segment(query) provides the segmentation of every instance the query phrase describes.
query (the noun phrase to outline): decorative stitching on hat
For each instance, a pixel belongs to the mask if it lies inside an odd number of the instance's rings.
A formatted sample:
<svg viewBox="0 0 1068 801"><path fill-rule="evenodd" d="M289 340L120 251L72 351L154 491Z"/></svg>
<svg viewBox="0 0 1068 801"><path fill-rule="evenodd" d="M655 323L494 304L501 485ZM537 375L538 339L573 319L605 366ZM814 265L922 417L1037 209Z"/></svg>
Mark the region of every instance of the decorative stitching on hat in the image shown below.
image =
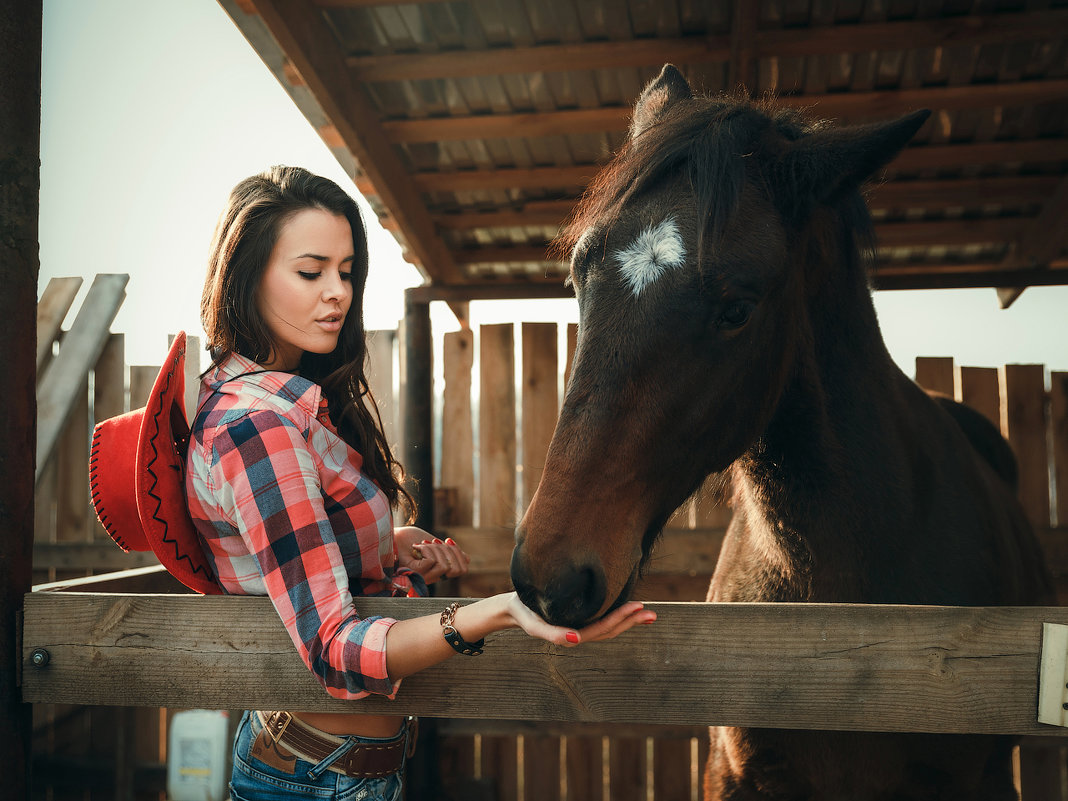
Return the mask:
<svg viewBox="0 0 1068 801"><path fill-rule="evenodd" d="M171 368L166 375L166 384L158 396L157 402L158 406L151 417L155 430L149 440L153 455L145 467L146 472L151 478L151 483L145 493L156 501L156 505L151 517L163 526L162 541L171 544L174 549L176 559L186 561L194 573L200 573L214 581L214 577L204 564L196 564L188 553L179 553L179 542L174 538L168 536L169 530L168 520L160 517L158 513L162 505L162 497L153 491L159 482L159 478L153 467L160 457L155 442L156 437L159 433L159 417L163 413L162 401L170 387L170 383L176 372L175 367L175 362L171 362ZM185 352L184 348L178 351L178 357L184 356Z"/></svg>
<svg viewBox="0 0 1068 801"><path fill-rule="evenodd" d="M110 520L98 490L99 482L97 478L97 463L99 455L101 431L99 423L94 429L89 460L90 474L91 501L100 523L111 538L125 552L129 552L130 548Z"/></svg>

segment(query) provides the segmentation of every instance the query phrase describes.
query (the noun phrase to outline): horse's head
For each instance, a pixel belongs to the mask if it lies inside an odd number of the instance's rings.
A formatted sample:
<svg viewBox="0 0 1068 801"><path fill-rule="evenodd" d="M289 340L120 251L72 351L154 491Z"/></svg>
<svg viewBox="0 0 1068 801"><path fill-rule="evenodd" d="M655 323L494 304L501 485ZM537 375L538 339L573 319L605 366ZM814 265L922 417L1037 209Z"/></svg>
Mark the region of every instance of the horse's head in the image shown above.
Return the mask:
<svg viewBox="0 0 1068 801"><path fill-rule="evenodd" d="M588 191L562 240L571 248L571 279L580 309L579 339L564 404L547 455L542 480L517 531L511 579L524 602L551 622L578 627L624 601L667 518L712 472L724 470L757 442L772 418L788 380L797 380L797 362L810 332L809 311L812 297L828 279L820 254L835 248L846 229L826 223L833 213L859 207L858 220L868 219L856 187L904 146L926 117L925 113L881 126L822 130L803 124L794 113L768 112L747 101L694 96L681 73L668 65L636 103L629 141Z"/></svg>

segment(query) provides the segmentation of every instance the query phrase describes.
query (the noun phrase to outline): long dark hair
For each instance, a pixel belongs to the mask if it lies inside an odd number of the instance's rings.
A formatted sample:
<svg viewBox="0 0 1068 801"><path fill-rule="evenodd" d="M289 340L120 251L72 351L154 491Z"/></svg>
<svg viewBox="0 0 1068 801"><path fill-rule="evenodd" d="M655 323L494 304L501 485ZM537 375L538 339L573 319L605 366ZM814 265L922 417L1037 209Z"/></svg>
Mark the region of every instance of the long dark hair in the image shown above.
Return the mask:
<svg viewBox="0 0 1068 801"><path fill-rule="evenodd" d="M366 337L363 321L363 296L368 267L367 238L362 216L354 200L334 182L297 167L277 166L240 182L233 190L215 229L201 302L201 318L214 368L235 352L257 363L270 362L276 345L257 306L257 291L282 226L301 210L319 209L346 217L352 229L354 259L351 265L352 303L341 330L336 348L328 354L304 353L300 363L300 374L320 385L339 435L363 457L362 471L382 489L393 507L403 504L411 521L415 514L414 500L405 488L403 467L395 460L384 435L380 415L365 375Z"/></svg>

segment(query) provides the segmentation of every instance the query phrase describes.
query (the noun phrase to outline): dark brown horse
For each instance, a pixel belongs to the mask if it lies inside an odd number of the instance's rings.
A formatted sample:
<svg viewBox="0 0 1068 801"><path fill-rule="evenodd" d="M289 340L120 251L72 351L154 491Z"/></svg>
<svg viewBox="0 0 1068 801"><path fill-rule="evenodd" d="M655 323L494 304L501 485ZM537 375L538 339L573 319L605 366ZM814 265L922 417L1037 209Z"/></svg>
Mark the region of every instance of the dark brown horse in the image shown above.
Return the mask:
<svg viewBox="0 0 1068 801"><path fill-rule="evenodd" d="M797 114L738 100L694 96L680 72L667 66L636 104L629 140L580 205L566 239L581 318L573 370L540 485L517 531L511 576L523 600L553 623L577 627L625 601L667 518L713 473L729 482L734 513L707 598L711 601L803 601L964 605L1049 603L1050 585L1038 546L1013 493L1014 459L996 429L977 414L948 400L932 400L894 365L882 341L871 297L867 267L873 249L871 222L859 188L902 149L929 115L922 111L884 124L836 129L805 123ZM705 799L842 799L1014 799L1008 738L717 728L706 774Z"/></svg>

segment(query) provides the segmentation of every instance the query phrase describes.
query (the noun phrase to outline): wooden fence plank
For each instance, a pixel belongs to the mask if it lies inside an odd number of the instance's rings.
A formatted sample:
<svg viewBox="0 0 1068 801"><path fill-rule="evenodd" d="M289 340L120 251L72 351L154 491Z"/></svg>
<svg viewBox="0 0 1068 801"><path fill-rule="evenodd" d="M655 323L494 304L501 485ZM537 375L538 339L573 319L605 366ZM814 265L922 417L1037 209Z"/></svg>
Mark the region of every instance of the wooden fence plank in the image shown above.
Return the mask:
<svg viewBox="0 0 1068 801"><path fill-rule="evenodd" d="M499 801L518 801L518 739L513 736L483 736L481 740L481 775L490 781L494 789L494 800Z"/></svg>
<svg viewBox="0 0 1068 801"><path fill-rule="evenodd" d="M129 404L131 410L140 408L146 405L152 387L162 367L158 366L135 365L130 367L130 400Z"/></svg>
<svg viewBox="0 0 1068 801"><path fill-rule="evenodd" d="M557 326L553 323L523 323L521 331L522 347L522 443L523 453L521 510L528 506L540 481L549 444L555 428L559 408L557 342Z"/></svg>
<svg viewBox="0 0 1068 801"><path fill-rule="evenodd" d="M609 742L609 790L611 801L646 801L646 742L645 738L621 737L612 737Z"/></svg>
<svg viewBox="0 0 1068 801"><path fill-rule="evenodd" d="M108 329L116 314L125 294L128 275L97 275L57 356L48 366L38 384L37 437L36 451L37 455L36 480L51 455L68 418L90 367L97 362L109 335Z"/></svg>
<svg viewBox="0 0 1068 801"><path fill-rule="evenodd" d="M524 797L533 801L555 801L561 797L561 739L556 736L536 734L528 734L523 736L523 753Z"/></svg>
<svg viewBox="0 0 1068 801"><path fill-rule="evenodd" d="M1001 391L999 374L997 368L971 367L961 367L960 373L961 381L961 401L981 413L1002 431Z"/></svg>
<svg viewBox="0 0 1068 801"><path fill-rule="evenodd" d="M268 599L255 597L145 596L35 592L24 597L23 696L25 701L222 708L294 708L472 718L737 725L856 730L1065 735L1068 730L1038 724L1036 710L1042 622L1068 624L1068 609L807 604L648 604L660 614L656 625L572 650L533 640L513 629L492 635L479 660L453 659L407 679L396 700L369 698L350 704L330 700L301 662ZM356 602L361 615L382 614L403 618L439 611L443 599L365 599ZM29 653L44 647L52 657L46 668L33 668ZM204 674L220 680L202 683Z"/></svg>
<svg viewBox="0 0 1068 801"><path fill-rule="evenodd" d="M471 396L473 355L473 333L469 329L445 334L443 346L443 360L444 380L442 418L441 486L455 490L455 498L450 518L460 525L471 525L473 521L474 485L473 458L473 436ZM464 549L471 553L466 544Z"/></svg>
<svg viewBox="0 0 1068 801"><path fill-rule="evenodd" d="M1054 484L1052 488L1056 513L1055 525L1068 527L1068 372L1053 371L1051 378L1051 417L1054 476Z"/></svg>
<svg viewBox="0 0 1068 801"><path fill-rule="evenodd" d="M690 739L658 737L653 739L653 799L674 799L689 800L692 793Z"/></svg>
<svg viewBox="0 0 1068 801"><path fill-rule="evenodd" d="M604 777L603 764L604 740L603 736L577 735L568 735L565 739L565 772L568 801L604 801Z"/></svg>
<svg viewBox="0 0 1068 801"><path fill-rule="evenodd" d="M1010 365L1005 366L1005 376L1007 436L1016 456L1019 468L1019 498L1033 526L1046 527L1049 523L1049 492L1047 439L1046 435L1044 367L1040 365Z"/></svg>
<svg viewBox="0 0 1068 801"><path fill-rule="evenodd" d="M950 357L917 357L915 382L926 390L940 393L952 398L955 396L954 360Z"/></svg>
<svg viewBox="0 0 1068 801"><path fill-rule="evenodd" d="M566 330L566 346L565 369L564 378L565 376L565 391L566 389L566 383L569 379L571 374L577 343L578 327L576 323L568 323Z"/></svg>
<svg viewBox="0 0 1068 801"><path fill-rule="evenodd" d="M514 367L514 340L512 324L483 325L480 330L479 458L480 514L480 526L487 527L498 526L511 530L516 524L516 429Z"/></svg>
<svg viewBox="0 0 1068 801"><path fill-rule="evenodd" d="M54 343L59 335L62 323L68 313L83 282L82 277L52 277L38 301L36 319L37 342L36 361L38 376L51 357Z"/></svg>

